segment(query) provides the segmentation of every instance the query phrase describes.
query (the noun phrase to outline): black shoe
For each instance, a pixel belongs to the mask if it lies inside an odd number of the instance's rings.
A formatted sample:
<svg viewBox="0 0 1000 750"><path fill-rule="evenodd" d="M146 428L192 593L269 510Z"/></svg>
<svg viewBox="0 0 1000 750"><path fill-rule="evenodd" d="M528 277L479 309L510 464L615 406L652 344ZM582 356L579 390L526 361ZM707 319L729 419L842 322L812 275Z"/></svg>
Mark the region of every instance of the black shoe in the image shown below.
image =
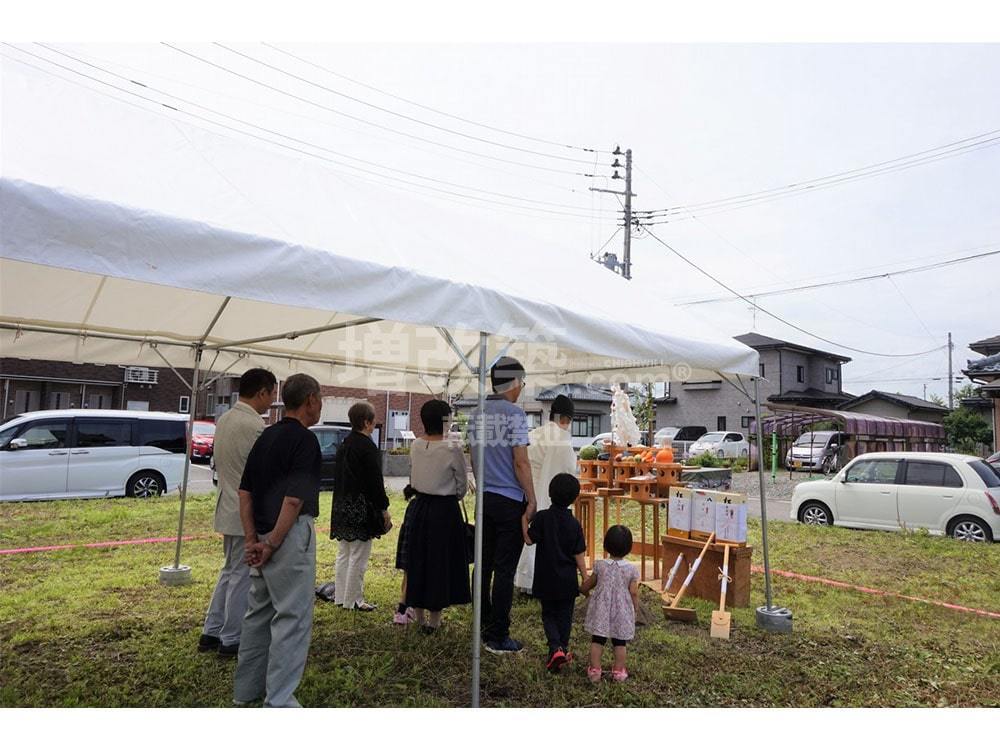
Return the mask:
<svg viewBox="0 0 1000 750"><path fill-rule="evenodd" d="M216 651L221 644L219 637L203 634L200 637L197 649L200 652Z"/></svg>
<svg viewBox="0 0 1000 750"><path fill-rule="evenodd" d="M239 642L229 645L224 645L220 643L217 650L218 655L226 657L237 657L239 650Z"/></svg>

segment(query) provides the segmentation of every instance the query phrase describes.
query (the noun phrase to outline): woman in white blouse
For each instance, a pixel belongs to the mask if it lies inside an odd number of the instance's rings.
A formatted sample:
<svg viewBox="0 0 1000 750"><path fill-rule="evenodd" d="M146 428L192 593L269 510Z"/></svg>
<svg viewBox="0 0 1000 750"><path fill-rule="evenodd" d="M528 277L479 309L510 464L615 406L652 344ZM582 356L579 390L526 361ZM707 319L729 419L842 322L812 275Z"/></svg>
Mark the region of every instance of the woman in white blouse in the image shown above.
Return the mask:
<svg viewBox="0 0 1000 750"><path fill-rule="evenodd" d="M451 407L444 401L432 400L423 405L420 414L426 436L412 441L410 449L411 465L410 485L413 491L397 547L397 567L405 570L405 606L413 610L416 621L430 632L440 626L443 609L449 606L471 603L471 595L465 541L465 524L459 505L468 488L467 468L461 445L444 437L444 421L451 413Z"/></svg>

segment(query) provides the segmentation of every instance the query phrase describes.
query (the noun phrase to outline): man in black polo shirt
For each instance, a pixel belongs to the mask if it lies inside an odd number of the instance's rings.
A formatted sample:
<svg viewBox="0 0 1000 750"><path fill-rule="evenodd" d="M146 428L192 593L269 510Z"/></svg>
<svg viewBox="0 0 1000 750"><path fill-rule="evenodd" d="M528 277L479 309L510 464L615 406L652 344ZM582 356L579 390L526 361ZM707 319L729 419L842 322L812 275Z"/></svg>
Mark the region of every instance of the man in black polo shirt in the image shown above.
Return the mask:
<svg viewBox="0 0 1000 750"><path fill-rule="evenodd" d="M249 454L240 487L240 514L245 534L247 563L251 566L251 583L235 675L234 703L242 705L263 699L266 707L299 707L294 694L303 673L311 638L316 562L316 542L313 524L318 512L321 460L318 439L308 428L319 421L322 405L319 383L309 375L295 374L281 387L286 417L262 432Z"/></svg>

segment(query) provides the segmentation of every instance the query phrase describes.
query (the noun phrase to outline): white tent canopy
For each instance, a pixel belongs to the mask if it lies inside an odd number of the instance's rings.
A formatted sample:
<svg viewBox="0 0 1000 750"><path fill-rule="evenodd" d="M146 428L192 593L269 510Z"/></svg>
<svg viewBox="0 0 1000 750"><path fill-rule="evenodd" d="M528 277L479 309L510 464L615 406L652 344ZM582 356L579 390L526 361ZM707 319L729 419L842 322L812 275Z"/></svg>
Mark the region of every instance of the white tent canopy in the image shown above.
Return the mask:
<svg viewBox="0 0 1000 750"><path fill-rule="evenodd" d="M537 238L480 213L460 224L450 221L461 211L342 173L197 126L166 113L94 93L100 87L52 77L4 60L0 192L0 355L16 357L196 368L223 371L264 365L281 377L304 371L326 384L458 394L475 381L482 402L487 366L503 351L523 361L533 386L586 381L682 380L721 376L758 377L758 353L727 337L711 334L665 302L664 284L624 280L585 260L571 265ZM473 704L478 700L479 578L477 565L473 636ZM477 558L481 560L482 480L477 476ZM174 567L179 566L181 527Z"/></svg>
<svg viewBox="0 0 1000 750"><path fill-rule="evenodd" d="M308 372L324 382L452 393L471 377L447 337L464 353L472 351L482 330L493 335L525 364L535 384L554 384L592 376L610 382L648 377L663 380L705 377L718 373L752 375L756 369L757 353L734 341L709 341L658 332L602 316L585 315L547 301L505 293L487 285L434 278L412 268L388 267L348 254L287 244L281 240L254 236L81 197L37 185L4 179L0 185L3 214L0 322L21 328L5 334L4 352L7 356L163 365L160 354L177 366L193 365L193 343L203 339L217 369L227 368L239 357L262 360L281 373ZM596 298L620 279L603 276L591 291ZM154 346L100 335L147 338ZM249 341L279 335L275 341ZM45 334L46 329L75 335Z"/></svg>

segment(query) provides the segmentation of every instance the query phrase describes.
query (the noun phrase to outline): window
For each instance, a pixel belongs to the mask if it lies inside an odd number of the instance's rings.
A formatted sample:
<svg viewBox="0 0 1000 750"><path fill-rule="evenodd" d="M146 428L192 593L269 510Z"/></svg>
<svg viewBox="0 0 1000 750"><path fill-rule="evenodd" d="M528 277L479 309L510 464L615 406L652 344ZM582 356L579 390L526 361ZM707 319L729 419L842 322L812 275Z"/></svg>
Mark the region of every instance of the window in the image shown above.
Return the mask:
<svg viewBox="0 0 1000 750"><path fill-rule="evenodd" d="M944 463L937 462L907 461L904 484L920 486L941 487L962 487L963 483L959 475L954 468Z"/></svg>
<svg viewBox="0 0 1000 750"><path fill-rule="evenodd" d="M727 442L739 442L743 440L743 436L738 433L728 433L725 440Z"/></svg>
<svg viewBox="0 0 1000 750"><path fill-rule="evenodd" d="M574 416L571 426L571 435L574 437L590 437L599 434L600 430L600 415L589 414Z"/></svg>
<svg viewBox="0 0 1000 750"><path fill-rule="evenodd" d="M129 446L132 442L132 425L130 421L124 420L102 420L78 419L76 423L76 447L87 448Z"/></svg>
<svg viewBox="0 0 1000 750"><path fill-rule="evenodd" d="M833 368L827 367L825 371L826 373L826 384L833 384L839 380L839 375L837 369Z"/></svg>
<svg viewBox="0 0 1000 750"><path fill-rule="evenodd" d="M798 383L805 383L805 367L802 365L796 365L796 377Z"/></svg>
<svg viewBox="0 0 1000 750"><path fill-rule="evenodd" d="M741 416L741 428L748 429L752 426L752 422L753 418L749 416Z"/></svg>
<svg viewBox="0 0 1000 750"><path fill-rule="evenodd" d="M321 451L324 455L328 455L335 454L343 438L347 431L335 430L314 430L320 445Z"/></svg>
<svg viewBox="0 0 1000 750"><path fill-rule="evenodd" d="M56 391L49 394L49 409L64 409L70 407L70 394L67 392Z"/></svg>
<svg viewBox="0 0 1000 750"><path fill-rule="evenodd" d="M759 365L759 372L761 378L765 377L765 366L764 362L760 362Z"/></svg>
<svg viewBox="0 0 1000 750"><path fill-rule="evenodd" d="M542 416L540 412L526 412L526 416L528 421L529 429L533 429L541 425Z"/></svg>
<svg viewBox="0 0 1000 750"><path fill-rule="evenodd" d="M138 419L136 427L136 443L140 446L157 448L167 452L184 454L186 450L186 422L181 420L170 420Z"/></svg>
<svg viewBox="0 0 1000 750"><path fill-rule="evenodd" d="M717 431L725 431L727 428L726 424L727 422L726 416L718 416L717 419Z"/></svg>
<svg viewBox="0 0 1000 750"><path fill-rule="evenodd" d="M178 412L184 414L188 414L190 411L190 396L180 396L179 401Z"/></svg>
<svg viewBox="0 0 1000 750"><path fill-rule="evenodd" d="M17 437L27 441L27 449L58 449L67 447L67 431L68 423L64 421L55 422L37 423L27 426Z"/></svg>
<svg viewBox="0 0 1000 750"><path fill-rule="evenodd" d="M846 482L851 483L894 484L899 464L898 460L879 459L881 460L862 460L853 465L846 474Z"/></svg>
<svg viewBox="0 0 1000 750"><path fill-rule="evenodd" d="M993 469L987 462L980 460L975 460L968 463L984 482L987 488L1000 487L1000 471ZM2 447L3 440L0 438L0 447Z"/></svg>

